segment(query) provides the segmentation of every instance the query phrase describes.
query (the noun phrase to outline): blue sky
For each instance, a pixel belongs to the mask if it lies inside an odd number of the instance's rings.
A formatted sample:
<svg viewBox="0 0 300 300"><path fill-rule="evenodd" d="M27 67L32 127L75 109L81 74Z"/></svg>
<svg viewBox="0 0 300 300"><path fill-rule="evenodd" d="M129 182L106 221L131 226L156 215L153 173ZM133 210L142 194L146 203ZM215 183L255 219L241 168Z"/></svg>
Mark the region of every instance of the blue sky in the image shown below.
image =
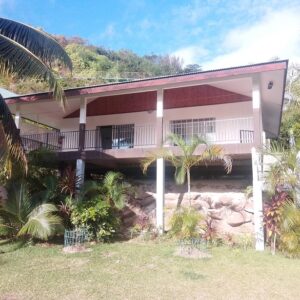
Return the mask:
<svg viewBox="0 0 300 300"><path fill-rule="evenodd" d="M171 0L113 0L109 1L83 0L0 0L0 14L4 17L41 27L49 33L83 37L93 44L100 45L115 50L124 48L129 49L141 55L153 53L162 54L173 54L182 58L185 64L192 63L198 63L206 69L230 66L265 61L277 56L283 59L287 58L300 63L300 1L288 0L244 0L240 1L198 0L187 1Z"/></svg>

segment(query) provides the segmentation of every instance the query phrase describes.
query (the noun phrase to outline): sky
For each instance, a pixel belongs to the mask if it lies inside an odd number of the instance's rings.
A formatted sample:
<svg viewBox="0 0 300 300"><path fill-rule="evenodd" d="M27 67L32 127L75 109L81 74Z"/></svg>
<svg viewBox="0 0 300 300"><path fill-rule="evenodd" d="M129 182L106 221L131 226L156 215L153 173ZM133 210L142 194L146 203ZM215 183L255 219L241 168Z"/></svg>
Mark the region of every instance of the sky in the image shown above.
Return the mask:
<svg viewBox="0 0 300 300"><path fill-rule="evenodd" d="M288 59L292 62L300 63L300 0L243 0L239 1L203 0L113 0L107 1L91 0L0 0L0 16L42 28L51 34L60 34L68 36L79 36L86 39L88 43L105 47L114 50L129 49L140 55L151 54L172 54L180 57L185 65L195 63L201 65L204 70L220 68L267 61L277 57L281 59Z"/></svg>

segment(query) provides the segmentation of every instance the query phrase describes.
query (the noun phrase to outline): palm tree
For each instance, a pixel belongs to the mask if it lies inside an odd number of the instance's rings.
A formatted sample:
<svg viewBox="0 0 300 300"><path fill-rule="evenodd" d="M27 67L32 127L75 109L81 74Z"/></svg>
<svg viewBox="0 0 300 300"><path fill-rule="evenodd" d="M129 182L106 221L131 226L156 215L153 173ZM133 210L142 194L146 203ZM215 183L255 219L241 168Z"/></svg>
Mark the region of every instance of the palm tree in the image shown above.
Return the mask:
<svg viewBox="0 0 300 300"><path fill-rule="evenodd" d="M62 223L61 219L57 214L57 209L55 205L41 201L39 204L34 204L26 187L23 183L19 184L15 184L9 191L8 196L9 200L0 206L0 228L3 228L7 234L12 237L27 237L45 240L52 236L61 225Z"/></svg>
<svg viewBox="0 0 300 300"><path fill-rule="evenodd" d="M298 156L298 148L286 149L281 143L272 143L269 148L264 149L264 154L272 157L273 162L270 165L266 175L266 181L268 185L269 192L272 194L276 193L278 189L284 189L289 191L293 199L295 199L296 203L300 206L300 203L297 203L300 181L299 175L300 173L300 168Z"/></svg>
<svg viewBox="0 0 300 300"><path fill-rule="evenodd" d="M67 69L72 70L72 64L71 60L63 48L58 44L56 40L46 33L42 31L18 22L2 18L0 18L0 75L5 76L9 75L21 78L28 77L46 81L53 92L55 98L60 101L64 108L66 98L64 94L63 89L59 82L56 78L51 68L52 63L57 64L59 63ZM0 162L9 168L14 160L20 161L23 166L27 167L27 163L18 130L13 123L13 119L9 110L4 100L0 96Z"/></svg>
<svg viewBox="0 0 300 300"><path fill-rule="evenodd" d="M8 107L0 94L0 166L4 165L3 166L7 174L11 177L12 167L12 162L19 162L21 167L22 165L27 173L27 160L24 149L23 150L22 141L18 129L17 129L13 118Z"/></svg>
<svg viewBox="0 0 300 300"><path fill-rule="evenodd" d="M190 171L193 166L197 166L204 163L211 162L218 160L222 160L224 162L224 166L227 173L231 172L232 166L232 161L230 157L224 154L224 152L222 148L216 145L210 145L204 140L197 136L193 136L189 142L185 141L180 135L174 134L170 134L167 139L171 145L175 145L179 147L181 153L178 155L169 149L163 148L160 149L144 160L142 162L142 169L145 174L148 168L155 160L159 158L163 158L171 163L175 168L175 172L174 176L177 184L184 184L187 177L187 185L189 202L191 207L191 190L190 192L191 180ZM200 155L193 154L200 145L204 146L204 149Z"/></svg>
<svg viewBox="0 0 300 300"><path fill-rule="evenodd" d="M124 182L124 177L122 173L110 171L108 172L107 172L104 178L103 183L104 194L107 202L114 208L121 209L125 206L126 201L128 197L130 185Z"/></svg>

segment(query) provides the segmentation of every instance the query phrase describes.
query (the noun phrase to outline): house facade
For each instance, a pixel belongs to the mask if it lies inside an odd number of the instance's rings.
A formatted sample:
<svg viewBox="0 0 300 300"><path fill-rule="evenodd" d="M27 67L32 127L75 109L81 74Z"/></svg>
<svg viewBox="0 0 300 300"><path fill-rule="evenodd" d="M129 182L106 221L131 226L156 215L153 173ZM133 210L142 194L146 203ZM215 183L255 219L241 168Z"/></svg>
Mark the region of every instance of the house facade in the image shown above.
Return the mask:
<svg viewBox="0 0 300 300"><path fill-rule="evenodd" d="M194 134L203 137L210 143L221 145L226 153L232 157L234 166L247 161L252 162L254 194L254 215L257 250L263 250L262 202L262 184L260 176L262 166L260 152L266 139L276 138L279 132L288 61L271 62L216 70L117 83L70 89L66 90L67 105L64 111L49 93L42 93L12 97L5 99L15 116L17 126L21 131L24 147L29 151L43 146L55 150L62 161L76 161L77 174L84 178L86 164L116 168L137 165L150 152L162 146L173 148L176 152L176 147L165 142L168 133L177 133L188 141ZM164 176L165 164L163 158L156 161L156 218L157 226L161 231L164 227ZM201 146L197 151L201 152Z"/></svg>

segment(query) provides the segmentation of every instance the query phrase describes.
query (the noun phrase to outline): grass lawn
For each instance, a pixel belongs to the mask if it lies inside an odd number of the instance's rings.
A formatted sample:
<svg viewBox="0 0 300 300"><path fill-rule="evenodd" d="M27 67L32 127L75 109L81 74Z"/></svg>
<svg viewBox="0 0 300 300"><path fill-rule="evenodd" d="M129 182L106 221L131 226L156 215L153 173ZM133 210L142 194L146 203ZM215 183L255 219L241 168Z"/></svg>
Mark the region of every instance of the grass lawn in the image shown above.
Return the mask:
<svg viewBox="0 0 300 300"><path fill-rule="evenodd" d="M175 245L169 242L156 243L152 242L140 243L131 241L127 242L92 246L92 252L76 254L64 254L60 246L47 247L39 245L22 248L15 251L0 254L0 299L14 300L21 299L257 299L299 299L300 291L300 260L294 260L286 258L280 255L272 256L268 253L258 253L252 250L230 249L225 247L213 248L211 259L190 259L173 256ZM5 250L1 245L0 250Z"/></svg>

